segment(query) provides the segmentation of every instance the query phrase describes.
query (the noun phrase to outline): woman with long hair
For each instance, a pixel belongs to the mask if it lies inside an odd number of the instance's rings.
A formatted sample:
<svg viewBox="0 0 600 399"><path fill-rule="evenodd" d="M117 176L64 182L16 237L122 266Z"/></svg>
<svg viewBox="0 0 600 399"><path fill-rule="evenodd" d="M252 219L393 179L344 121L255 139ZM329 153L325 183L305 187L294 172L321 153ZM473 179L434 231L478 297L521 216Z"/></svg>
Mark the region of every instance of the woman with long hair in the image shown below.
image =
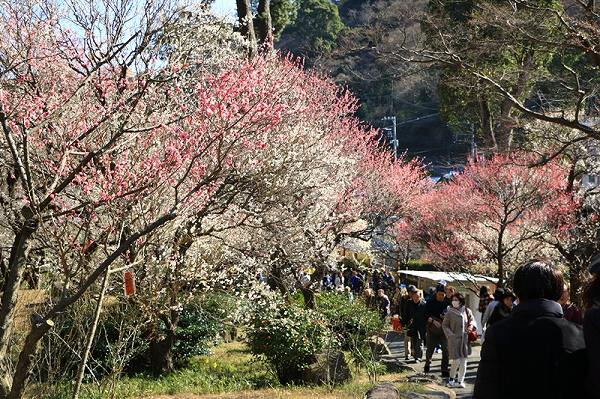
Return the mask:
<svg viewBox="0 0 600 399"><path fill-rule="evenodd" d="M588 392L592 398L600 398L600 382L598 377L600 376L600 256L596 256L592 261L590 268L590 272L593 277L587 285L585 289L583 299L586 310L583 323L584 333L589 363L587 386Z"/></svg>

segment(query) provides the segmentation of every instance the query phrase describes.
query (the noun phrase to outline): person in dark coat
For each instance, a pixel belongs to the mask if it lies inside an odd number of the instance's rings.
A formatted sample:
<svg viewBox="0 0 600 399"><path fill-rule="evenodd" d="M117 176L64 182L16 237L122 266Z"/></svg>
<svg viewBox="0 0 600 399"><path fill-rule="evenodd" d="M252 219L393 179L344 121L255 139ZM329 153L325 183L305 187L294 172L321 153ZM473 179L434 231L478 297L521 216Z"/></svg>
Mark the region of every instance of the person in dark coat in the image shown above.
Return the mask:
<svg viewBox="0 0 600 399"><path fill-rule="evenodd" d="M402 324L405 326L409 323L408 306L412 300L411 298L411 294L409 294L407 288L403 289L403 294L401 298L400 307L400 315ZM412 348L410 348L411 343L412 343L410 338L408 335L408 330L404 328L405 338L405 360L408 361L409 359L409 354L412 352ZM409 288L415 286L409 285Z"/></svg>
<svg viewBox="0 0 600 399"><path fill-rule="evenodd" d="M587 367L584 337L582 328L564 319L561 306L556 302L562 294L564 283L562 273L552 266L540 261L532 261L516 269L513 286L520 303L514 308L511 316L490 326L486 332L486 338L481 351L481 357L474 389L474 398L479 399L529 399L534 398L553 399L586 398L584 378L587 374Z"/></svg>
<svg viewBox="0 0 600 399"><path fill-rule="evenodd" d="M359 294L362 290L363 288L364 282L363 278L359 275L357 271L352 271L352 276L350 280L353 293L355 294Z"/></svg>
<svg viewBox="0 0 600 399"><path fill-rule="evenodd" d="M420 362L423 355L422 348L422 344L425 338L426 332L425 307L426 305L422 297L422 293L413 285L409 285L408 290L410 292L411 298L406 305L406 336L410 341L411 354L416 362ZM407 347L409 346L407 341Z"/></svg>
<svg viewBox="0 0 600 399"><path fill-rule="evenodd" d="M493 295L489 292L489 288L487 286L483 285L480 288L479 300L478 311L483 315L485 312L489 304L494 301L494 299Z"/></svg>
<svg viewBox="0 0 600 399"><path fill-rule="evenodd" d="M589 366L586 384L588 392L590 398L600 399L600 255L592 260L590 268L593 278L587 285L584 294L584 302L586 309L583 322L584 335L587 348L588 360L588 366Z"/></svg>
<svg viewBox="0 0 600 399"><path fill-rule="evenodd" d="M507 288L502 295L500 303L495 307L492 313L487 322L488 327L494 324L499 321L503 320L509 317L512 311L514 302L516 299L515 295L509 290Z"/></svg>
<svg viewBox="0 0 600 399"><path fill-rule="evenodd" d="M426 361L423 372L428 373L430 370L430 366L434 351L436 346L440 345L442 350L442 357L441 370L442 378L449 378L449 359L448 354L447 341L442 328L442 321L450 302L446 297L444 284L439 284L436 288L436 296L426 303L425 312L427 338L426 339Z"/></svg>
<svg viewBox="0 0 600 399"><path fill-rule="evenodd" d="M386 294L387 293L391 293L391 291L396 285L394 277L390 272L391 271L383 269L383 273L382 278L385 285Z"/></svg>
<svg viewBox="0 0 600 399"><path fill-rule="evenodd" d="M382 281L380 273L378 270L375 270L372 275L371 282L371 288L376 292L383 288L382 285Z"/></svg>

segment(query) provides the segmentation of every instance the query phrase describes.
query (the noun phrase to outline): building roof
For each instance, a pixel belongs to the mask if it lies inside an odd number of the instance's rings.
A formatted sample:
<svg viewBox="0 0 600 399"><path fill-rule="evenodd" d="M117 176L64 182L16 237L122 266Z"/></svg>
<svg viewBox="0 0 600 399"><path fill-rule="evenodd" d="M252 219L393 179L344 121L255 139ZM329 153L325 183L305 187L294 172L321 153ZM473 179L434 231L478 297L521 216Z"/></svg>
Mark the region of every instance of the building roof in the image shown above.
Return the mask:
<svg viewBox="0 0 600 399"><path fill-rule="evenodd" d="M479 275L474 275L466 273L451 272L433 271L400 270L399 273L413 276L421 278L425 278L434 281L439 281L443 280L447 282L462 281L472 282L483 283L487 282L496 284L499 280L496 278Z"/></svg>

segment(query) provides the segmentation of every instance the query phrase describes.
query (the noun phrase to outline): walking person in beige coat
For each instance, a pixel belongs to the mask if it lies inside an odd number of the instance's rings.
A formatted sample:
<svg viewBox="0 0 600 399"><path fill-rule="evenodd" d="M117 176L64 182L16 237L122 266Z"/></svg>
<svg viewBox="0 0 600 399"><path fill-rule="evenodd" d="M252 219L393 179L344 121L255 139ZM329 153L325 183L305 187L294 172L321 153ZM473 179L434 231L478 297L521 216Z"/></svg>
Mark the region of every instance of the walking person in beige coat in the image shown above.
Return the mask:
<svg viewBox="0 0 600 399"><path fill-rule="evenodd" d="M471 352L471 345L468 338L469 331L474 328L474 319L471 310L465 306L465 297L459 293L454 293L451 298L452 305L448 307L448 310L442 324L443 331L447 339L449 358L451 361L450 378L448 383L448 387L456 387L465 388L464 382L467 368L467 359Z"/></svg>

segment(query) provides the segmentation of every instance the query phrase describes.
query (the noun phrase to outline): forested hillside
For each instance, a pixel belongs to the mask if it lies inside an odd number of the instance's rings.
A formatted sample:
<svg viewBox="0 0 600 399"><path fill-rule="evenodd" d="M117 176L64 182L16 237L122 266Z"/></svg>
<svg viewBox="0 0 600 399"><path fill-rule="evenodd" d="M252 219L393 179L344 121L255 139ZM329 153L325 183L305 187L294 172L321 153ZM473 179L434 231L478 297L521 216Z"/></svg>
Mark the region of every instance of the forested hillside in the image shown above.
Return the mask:
<svg viewBox="0 0 600 399"><path fill-rule="evenodd" d="M380 118L393 116L397 117L399 146L412 153L426 156L447 154L464 157L471 146L488 153L535 145L537 132L528 119L535 111L572 113L579 109L578 115L595 113L595 96L582 86L592 83L595 52L589 38L597 33L585 23L588 13L584 2L564 0L542 0L531 2L511 1L496 5L492 2L476 2L472 0L272 0L271 5L276 47L305 58L306 66L327 72L339 83L349 86L362 102L359 117L377 127L390 126Z"/></svg>
<svg viewBox="0 0 600 399"><path fill-rule="evenodd" d="M437 92L437 72L424 67L410 66L390 59L389 55L400 43L405 32L419 34L420 24L414 20L415 11L424 11L427 6L428 0L375 0L371 1L349 0L334 2L327 0L278 0L272 2L271 8L275 10L294 10L286 14L287 27L281 31L281 26L274 23L276 32L280 32L276 44L278 48L305 57L307 65L325 71L342 84L348 85L361 100L360 117L376 126L387 126L380 118L387 116L397 116L399 147L420 155L436 155L451 152L464 152L464 146L452 146L454 139L451 131L439 113L440 104Z"/></svg>

